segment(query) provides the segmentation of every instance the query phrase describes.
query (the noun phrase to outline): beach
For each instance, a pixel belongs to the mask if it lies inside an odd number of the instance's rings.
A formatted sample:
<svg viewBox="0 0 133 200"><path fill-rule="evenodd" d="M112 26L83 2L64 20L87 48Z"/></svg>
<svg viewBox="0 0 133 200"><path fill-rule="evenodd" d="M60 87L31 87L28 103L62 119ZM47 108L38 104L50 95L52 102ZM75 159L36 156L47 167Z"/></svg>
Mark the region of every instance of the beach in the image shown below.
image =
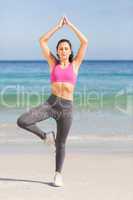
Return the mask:
<svg viewBox="0 0 133 200"><path fill-rule="evenodd" d="M120 137L113 136L109 137L103 137L83 136L83 139L77 139L70 136L68 138L66 146L66 156L62 173L63 177L64 185L63 187L53 187L53 182L55 166L55 148L45 144L35 135L21 129L14 124L7 125L5 124L1 130L6 132L5 139L1 138L0 151L0 158L1 162L0 169L0 199L5 200L29 200L27 199L38 200L46 199L55 200L73 200L74 198L78 200L84 199L99 200L133 200L133 192L132 188L133 182L133 142L132 138L126 136Z"/></svg>
<svg viewBox="0 0 133 200"><path fill-rule="evenodd" d="M133 182L133 154L129 153L92 153L78 150L75 148L67 150L68 152L65 159L64 168L62 174L63 174L64 186L62 187L54 187L52 184L54 173L54 166L55 162L54 155L54 151L48 145L43 148L43 144L39 143L38 145L34 144L30 150L31 145L6 145L6 152L0 153L1 166L0 169L0 199L5 200L29 200L27 199L38 200L46 199L55 200L70 200L74 199L81 200L82 198L86 199L97 200L133 200L133 192L132 188Z"/></svg>

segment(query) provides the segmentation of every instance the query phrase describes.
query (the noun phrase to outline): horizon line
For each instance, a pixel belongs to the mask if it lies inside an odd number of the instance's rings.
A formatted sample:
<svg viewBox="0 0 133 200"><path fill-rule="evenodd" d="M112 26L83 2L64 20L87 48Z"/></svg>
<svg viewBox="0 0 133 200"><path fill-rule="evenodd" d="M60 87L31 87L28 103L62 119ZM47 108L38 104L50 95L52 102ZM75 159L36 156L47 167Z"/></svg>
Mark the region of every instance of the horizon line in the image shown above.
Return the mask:
<svg viewBox="0 0 133 200"><path fill-rule="evenodd" d="M12 62L16 61L21 62L21 61L28 62L34 62L32 61L39 62L47 62L47 60L43 59L15 59L17 60L13 59L8 59L10 60L7 59L3 59L5 60L0 60L0 62ZM84 59L83 62L86 61L133 61L133 59Z"/></svg>

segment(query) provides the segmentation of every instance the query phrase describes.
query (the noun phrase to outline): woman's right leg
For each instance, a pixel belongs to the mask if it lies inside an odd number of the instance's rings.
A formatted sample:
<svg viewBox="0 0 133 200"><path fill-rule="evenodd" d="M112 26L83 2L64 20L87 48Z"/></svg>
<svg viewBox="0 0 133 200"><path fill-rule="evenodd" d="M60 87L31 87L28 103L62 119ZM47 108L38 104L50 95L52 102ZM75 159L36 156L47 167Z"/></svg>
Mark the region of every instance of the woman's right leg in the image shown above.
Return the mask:
<svg viewBox="0 0 133 200"><path fill-rule="evenodd" d="M36 123L49 118L50 116L51 118L52 113L52 109L50 104L47 101L42 104L36 107L32 108L27 112L23 113L17 120L17 124L18 126L31 132L38 136L42 139L44 139L46 135L46 133L39 128L36 124Z"/></svg>

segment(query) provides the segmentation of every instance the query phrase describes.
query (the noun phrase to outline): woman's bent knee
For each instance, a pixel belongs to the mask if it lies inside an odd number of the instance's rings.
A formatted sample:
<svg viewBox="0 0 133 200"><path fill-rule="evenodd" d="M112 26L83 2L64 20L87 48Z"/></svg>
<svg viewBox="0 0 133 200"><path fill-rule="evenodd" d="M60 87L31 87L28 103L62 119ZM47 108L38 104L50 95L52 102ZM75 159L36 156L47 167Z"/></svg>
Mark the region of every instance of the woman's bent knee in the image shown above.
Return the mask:
<svg viewBox="0 0 133 200"><path fill-rule="evenodd" d="M21 117L20 116L17 120L17 125L20 127L24 127L25 124L24 123Z"/></svg>
<svg viewBox="0 0 133 200"><path fill-rule="evenodd" d="M28 120L26 120L26 116L25 118L23 114L22 116L20 116L17 120L17 125L22 128L23 128L29 125Z"/></svg>

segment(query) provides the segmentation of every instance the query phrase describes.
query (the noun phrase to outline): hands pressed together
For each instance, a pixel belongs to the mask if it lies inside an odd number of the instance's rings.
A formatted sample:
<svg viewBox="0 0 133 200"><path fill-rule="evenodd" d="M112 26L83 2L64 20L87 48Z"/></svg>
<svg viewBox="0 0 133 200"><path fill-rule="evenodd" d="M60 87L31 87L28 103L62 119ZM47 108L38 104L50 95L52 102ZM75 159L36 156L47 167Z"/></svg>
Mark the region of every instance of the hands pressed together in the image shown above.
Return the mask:
<svg viewBox="0 0 133 200"><path fill-rule="evenodd" d="M66 16L63 16L59 21L57 25L59 29L60 28L61 28L65 25L69 26L72 25L71 23Z"/></svg>

